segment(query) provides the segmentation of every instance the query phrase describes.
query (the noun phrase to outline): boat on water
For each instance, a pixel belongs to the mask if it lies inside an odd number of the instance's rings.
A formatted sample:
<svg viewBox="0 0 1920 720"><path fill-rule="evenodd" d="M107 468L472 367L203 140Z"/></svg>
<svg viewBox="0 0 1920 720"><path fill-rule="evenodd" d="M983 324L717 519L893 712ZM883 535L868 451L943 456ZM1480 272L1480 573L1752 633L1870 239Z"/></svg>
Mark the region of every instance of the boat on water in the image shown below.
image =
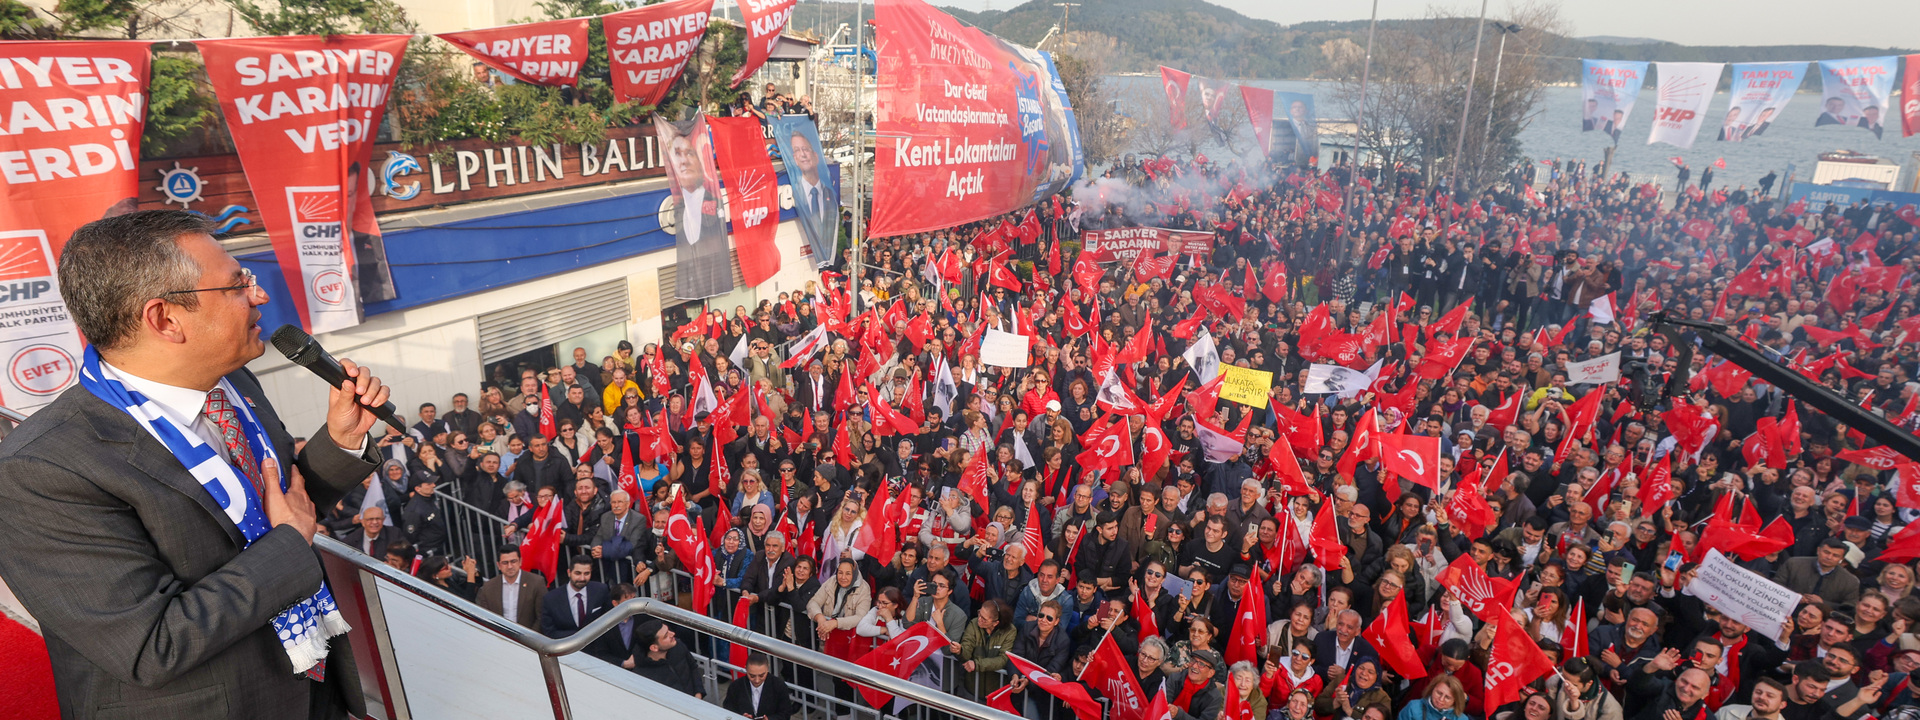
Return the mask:
<svg viewBox="0 0 1920 720"><path fill-rule="evenodd" d="M1835 150L1819 154L1818 159L1825 162L1839 162L1869 164L1877 164L1883 161L1879 157L1851 150Z"/></svg>

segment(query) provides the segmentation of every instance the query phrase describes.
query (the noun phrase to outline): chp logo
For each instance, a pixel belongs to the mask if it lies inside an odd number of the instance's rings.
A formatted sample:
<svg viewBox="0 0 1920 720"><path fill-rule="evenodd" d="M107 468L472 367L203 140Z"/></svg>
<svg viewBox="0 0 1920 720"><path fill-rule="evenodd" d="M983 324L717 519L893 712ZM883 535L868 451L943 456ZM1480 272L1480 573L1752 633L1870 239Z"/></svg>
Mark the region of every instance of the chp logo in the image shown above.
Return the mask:
<svg viewBox="0 0 1920 720"><path fill-rule="evenodd" d="M49 261L50 253L42 231L34 230L0 234L0 303L4 303L35 299L52 290L53 267Z"/></svg>
<svg viewBox="0 0 1920 720"><path fill-rule="evenodd" d="M55 394L66 388L74 379L76 370L72 355L63 349L49 344L36 344L25 347L13 355L8 364L8 377L14 386L30 394L42 396Z"/></svg>

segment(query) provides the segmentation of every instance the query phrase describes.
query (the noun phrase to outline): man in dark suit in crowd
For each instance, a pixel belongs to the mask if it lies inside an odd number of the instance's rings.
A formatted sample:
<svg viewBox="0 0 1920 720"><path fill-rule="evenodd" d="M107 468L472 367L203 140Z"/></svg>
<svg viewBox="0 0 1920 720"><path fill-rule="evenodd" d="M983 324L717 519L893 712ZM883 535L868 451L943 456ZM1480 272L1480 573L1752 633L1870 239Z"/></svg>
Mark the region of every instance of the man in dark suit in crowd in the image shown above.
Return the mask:
<svg viewBox="0 0 1920 720"><path fill-rule="evenodd" d="M542 602L540 612L540 631L549 637L562 638L570 636L603 614L611 607L608 588L604 583L592 581L593 565L591 558L582 556L574 559L568 566L568 582L548 592Z"/></svg>
<svg viewBox="0 0 1920 720"><path fill-rule="evenodd" d="M771 673L771 664L767 656L756 653L747 660L745 682L737 681L731 683L722 704L725 710L739 714L752 720L788 720L795 710L788 687L784 680Z"/></svg>
<svg viewBox="0 0 1920 720"><path fill-rule="evenodd" d="M10 433L0 448L0 574L43 628L63 717L136 711L142 718L338 718L366 712L348 637L332 636L324 664L296 666L273 623L287 608L312 599L323 586L324 570L310 544L317 528L315 506L331 507L375 468L367 434L389 393L369 370L340 358L349 380L329 391L326 420L300 451L246 364L264 353L257 308L271 299L214 238L209 220L189 212L152 210L129 213L90 223L75 232L60 255L59 279L74 322L89 344L84 379ZM253 511L215 497L182 457L204 458L192 465L213 484L259 506ZM133 403L156 418L146 423L129 413ZM314 625L307 633L325 642L326 629Z"/></svg>
<svg viewBox="0 0 1920 720"><path fill-rule="evenodd" d="M795 382L794 403L809 413L825 410L831 410L836 388L832 378L824 374L824 365L818 358L808 361L808 374Z"/></svg>
<svg viewBox="0 0 1920 720"><path fill-rule="evenodd" d="M636 637L635 630L643 621L642 617L635 616L624 619L611 630L601 636L588 646L585 652L609 663L632 669ZM611 587L612 607L639 596L635 584L620 583Z"/></svg>
<svg viewBox="0 0 1920 720"><path fill-rule="evenodd" d="M489 611L529 628L537 628L547 581L538 572L522 569L522 559L517 545L507 545L499 550L496 566L498 574L485 582L476 597L476 604Z"/></svg>
<svg viewBox="0 0 1920 720"><path fill-rule="evenodd" d="M467 435L470 439L478 437L477 428L483 420L477 412L469 408L469 396L464 393L457 393L452 396L451 408L442 419L445 423L450 433L461 433Z"/></svg>
<svg viewBox="0 0 1920 720"><path fill-rule="evenodd" d="M360 513L360 524L348 533L343 542L375 558L384 558L388 546L394 539L397 531L387 531L385 524L385 513L380 507L368 507Z"/></svg>
<svg viewBox="0 0 1920 720"><path fill-rule="evenodd" d="M527 452L517 460L513 468L512 479L526 485L527 492L537 494L542 487L551 487L562 498L571 496L573 474L568 462L561 453L553 452L551 442L545 437L535 433L528 439Z"/></svg>
<svg viewBox="0 0 1920 720"><path fill-rule="evenodd" d="M635 567L634 585L644 584L651 575L649 564L653 559L656 540L647 517L642 513L632 512L632 498L623 490L616 490L611 493L609 502L610 510L600 517L597 530L592 539L591 555L601 561L603 576L614 563L631 561Z"/></svg>

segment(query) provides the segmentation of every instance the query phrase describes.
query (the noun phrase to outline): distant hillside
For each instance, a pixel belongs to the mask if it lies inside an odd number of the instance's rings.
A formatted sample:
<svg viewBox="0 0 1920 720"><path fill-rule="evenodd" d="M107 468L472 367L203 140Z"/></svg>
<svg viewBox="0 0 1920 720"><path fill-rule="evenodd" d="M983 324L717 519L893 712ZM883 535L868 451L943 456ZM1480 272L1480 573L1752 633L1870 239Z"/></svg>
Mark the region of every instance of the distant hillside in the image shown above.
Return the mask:
<svg viewBox="0 0 1920 720"><path fill-rule="evenodd" d="M1239 78L1304 79L1324 77L1329 50L1366 41L1367 22L1309 22L1287 25L1252 18L1203 0L1078 0L1081 4L1072 11L1070 29L1077 32L1097 32L1117 39L1120 47L1108 70L1115 72L1151 72L1159 64L1210 76ZM1558 39L1555 56L1632 60L1753 62L1828 59L1906 53L1912 50L1824 45L1761 46L1690 46L1644 38L1595 36ZM956 18L1014 42L1031 45L1038 42L1062 17L1052 0L1033 0L1007 10L977 12L941 7ZM852 24L855 5L837 2L801 2L792 20L795 30L815 29L821 37L829 36L840 23ZM1417 29L1425 20L1381 21L1381 28ZM1578 63L1566 61L1563 80L1577 79Z"/></svg>

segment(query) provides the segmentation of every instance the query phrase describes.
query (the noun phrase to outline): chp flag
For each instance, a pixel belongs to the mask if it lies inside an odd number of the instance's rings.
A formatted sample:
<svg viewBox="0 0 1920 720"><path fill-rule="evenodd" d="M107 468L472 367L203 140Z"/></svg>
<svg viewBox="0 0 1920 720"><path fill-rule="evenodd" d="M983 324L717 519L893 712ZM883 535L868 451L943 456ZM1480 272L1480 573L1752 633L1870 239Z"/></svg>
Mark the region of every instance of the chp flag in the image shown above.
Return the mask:
<svg viewBox="0 0 1920 720"><path fill-rule="evenodd" d="M588 53L588 34L590 18L582 17L437 34L437 37L459 48L492 69L525 83L552 86L572 86L577 84L579 73Z"/></svg>
<svg viewBox="0 0 1920 720"><path fill-rule="evenodd" d="M60 250L79 225L134 210L139 187L139 141L143 133L150 59L147 41L0 42L0 88L6 109L0 113L0 360L5 360L5 380L0 382L0 404L27 413L51 402L76 380L83 344L62 299L56 268Z"/></svg>
<svg viewBox="0 0 1920 720"><path fill-rule="evenodd" d="M1707 108L1715 93L1724 63L1670 62L1657 62L1658 87L1656 108L1647 145L1663 142L1681 148L1690 148L1705 121Z"/></svg>
<svg viewBox="0 0 1920 720"><path fill-rule="evenodd" d="M364 303L394 299L395 294L368 188L373 142L410 35L335 35L240 38L196 41L288 287L296 314L309 332L320 333L356 326L362 321Z"/></svg>
<svg viewBox="0 0 1920 720"><path fill-rule="evenodd" d="M1571 385L1616 382L1620 379L1621 353L1616 352L1589 360L1577 362L1569 362L1566 366L1567 383Z"/></svg>

